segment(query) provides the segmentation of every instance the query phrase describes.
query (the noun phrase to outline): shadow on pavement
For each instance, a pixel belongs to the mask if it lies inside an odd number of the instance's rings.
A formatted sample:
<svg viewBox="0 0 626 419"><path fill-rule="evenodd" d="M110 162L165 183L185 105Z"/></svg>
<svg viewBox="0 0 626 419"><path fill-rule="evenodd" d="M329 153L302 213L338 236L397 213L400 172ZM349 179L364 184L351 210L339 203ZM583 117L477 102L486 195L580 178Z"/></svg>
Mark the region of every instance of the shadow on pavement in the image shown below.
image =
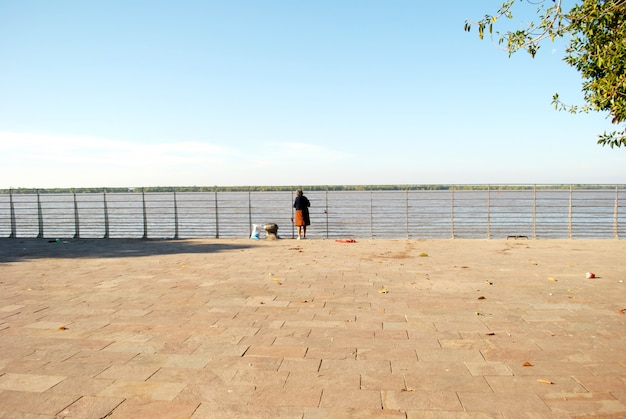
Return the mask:
<svg viewBox="0 0 626 419"><path fill-rule="evenodd" d="M104 258L135 257L161 255L189 253L211 253L254 248L255 244L218 243L214 242L208 243L196 240L167 240L121 239L63 239L59 241L46 239L24 238L12 239L11 238L0 239L0 263L24 261L31 259L44 258Z"/></svg>

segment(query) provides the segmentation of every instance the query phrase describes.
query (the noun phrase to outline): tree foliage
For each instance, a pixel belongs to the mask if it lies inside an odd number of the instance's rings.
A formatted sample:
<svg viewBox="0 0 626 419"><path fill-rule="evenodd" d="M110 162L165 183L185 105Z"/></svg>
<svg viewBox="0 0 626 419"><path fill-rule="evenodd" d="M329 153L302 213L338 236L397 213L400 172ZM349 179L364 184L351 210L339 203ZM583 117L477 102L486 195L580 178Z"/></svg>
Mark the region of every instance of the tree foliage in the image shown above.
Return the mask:
<svg viewBox="0 0 626 419"><path fill-rule="evenodd" d="M523 49L534 57L544 41L567 37L569 41L564 61L579 71L582 78L582 91L584 95L585 105L571 105L561 102L558 94L554 94L552 102L556 109L574 113L596 111L607 112L612 123L617 125L626 123L626 0L584 0L565 10L562 0L506 0L493 15L488 14L476 22L466 21L465 30L469 32L473 26L477 26L479 38L483 39L486 32L508 51L509 55ZM536 12L539 19L538 23L530 22L525 28L503 32L494 31L494 27L503 19L514 20L513 7L521 3L525 3L538 6ZM622 127L615 131L599 135L598 143L612 147L626 146L626 130Z"/></svg>

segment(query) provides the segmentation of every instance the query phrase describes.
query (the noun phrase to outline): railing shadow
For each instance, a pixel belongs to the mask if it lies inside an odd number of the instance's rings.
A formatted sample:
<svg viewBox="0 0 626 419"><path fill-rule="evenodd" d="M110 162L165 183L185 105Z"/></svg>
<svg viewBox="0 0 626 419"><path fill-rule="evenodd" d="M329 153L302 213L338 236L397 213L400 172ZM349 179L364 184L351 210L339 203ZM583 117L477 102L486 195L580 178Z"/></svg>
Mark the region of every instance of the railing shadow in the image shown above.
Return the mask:
<svg viewBox="0 0 626 419"><path fill-rule="evenodd" d="M18 239L0 238L0 263L25 261L33 259L48 258L108 258L135 257L189 253L197 254L202 253L212 253L246 249L256 247L253 243L248 244L240 243L209 242L193 239L188 240L126 239L68 239L54 240L31 238Z"/></svg>

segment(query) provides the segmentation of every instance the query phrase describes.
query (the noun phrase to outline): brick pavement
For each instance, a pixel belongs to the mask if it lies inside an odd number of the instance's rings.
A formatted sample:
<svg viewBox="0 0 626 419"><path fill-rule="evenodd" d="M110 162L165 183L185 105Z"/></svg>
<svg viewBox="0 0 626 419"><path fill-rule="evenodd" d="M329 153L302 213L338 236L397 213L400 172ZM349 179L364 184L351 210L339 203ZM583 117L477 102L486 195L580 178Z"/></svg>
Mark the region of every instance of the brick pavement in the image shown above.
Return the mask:
<svg viewBox="0 0 626 419"><path fill-rule="evenodd" d="M365 240L347 244L326 240L253 241L241 239L157 241L127 240L64 240L59 243L33 239L0 239L0 418L213 418L234 417L275 418L409 418L626 417L626 339L624 335L626 300L626 242L611 240ZM585 279L586 271L596 272L597 278Z"/></svg>

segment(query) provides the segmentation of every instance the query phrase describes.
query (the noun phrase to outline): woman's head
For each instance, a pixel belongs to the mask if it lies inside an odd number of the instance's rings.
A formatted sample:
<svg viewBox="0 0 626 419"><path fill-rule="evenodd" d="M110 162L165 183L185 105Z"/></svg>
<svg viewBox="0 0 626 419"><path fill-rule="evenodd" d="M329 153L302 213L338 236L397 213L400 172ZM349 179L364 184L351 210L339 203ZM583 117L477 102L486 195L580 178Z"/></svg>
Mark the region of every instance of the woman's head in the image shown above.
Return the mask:
<svg viewBox="0 0 626 419"><path fill-rule="evenodd" d="M303 195L303 191L301 189L297 189L296 191L296 195L298 196L302 196Z"/></svg>

